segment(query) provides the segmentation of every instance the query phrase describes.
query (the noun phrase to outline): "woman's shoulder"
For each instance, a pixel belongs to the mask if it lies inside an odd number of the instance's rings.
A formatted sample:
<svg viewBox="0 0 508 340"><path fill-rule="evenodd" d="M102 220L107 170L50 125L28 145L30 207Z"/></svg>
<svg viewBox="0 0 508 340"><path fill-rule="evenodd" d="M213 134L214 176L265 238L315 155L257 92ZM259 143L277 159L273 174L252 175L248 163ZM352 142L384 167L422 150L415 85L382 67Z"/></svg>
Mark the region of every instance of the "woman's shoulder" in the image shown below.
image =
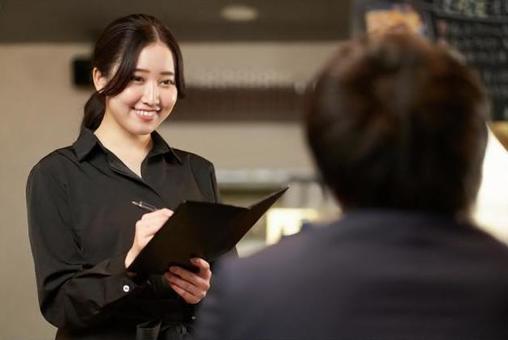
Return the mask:
<svg viewBox="0 0 508 340"><path fill-rule="evenodd" d="M174 148L172 148L173 151L182 163L188 163L193 167L201 167L209 169L209 168L213 168L213 163L209 160L204 157L192 152Z"/></svg>
<svg viewBox="0 0 508 340"><path fill-rule="evenodd" d="M76 155L72 146L67 146L55 150L42 157L32 168L30 172L31 176L34 173L58 174L67 167L78 162Z"/></svg>
<svg viewBox="0 0 508 340"><path fill-rule="evenodd" d="M190 152L174 149L173 150L186 169L190 170L200 189L208 200L217 202L220 201L217 187L215 171L213 164L205 158L199 155Z"/></svg>

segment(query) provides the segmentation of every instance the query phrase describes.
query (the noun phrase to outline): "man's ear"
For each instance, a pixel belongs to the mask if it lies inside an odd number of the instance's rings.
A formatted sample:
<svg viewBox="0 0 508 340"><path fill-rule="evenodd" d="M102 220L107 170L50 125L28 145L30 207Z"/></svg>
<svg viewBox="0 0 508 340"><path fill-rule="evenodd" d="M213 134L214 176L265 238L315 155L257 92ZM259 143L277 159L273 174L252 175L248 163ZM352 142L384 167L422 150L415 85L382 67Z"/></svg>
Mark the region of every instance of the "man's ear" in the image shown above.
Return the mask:
<svg viewBox="0 0 508 340"><path fill-rule="evenodd" d="M105 87L108 81L106 77L97 69L99 68L94 67L92 73L93 81L95 89L99 92L101 90Z"/></svg>

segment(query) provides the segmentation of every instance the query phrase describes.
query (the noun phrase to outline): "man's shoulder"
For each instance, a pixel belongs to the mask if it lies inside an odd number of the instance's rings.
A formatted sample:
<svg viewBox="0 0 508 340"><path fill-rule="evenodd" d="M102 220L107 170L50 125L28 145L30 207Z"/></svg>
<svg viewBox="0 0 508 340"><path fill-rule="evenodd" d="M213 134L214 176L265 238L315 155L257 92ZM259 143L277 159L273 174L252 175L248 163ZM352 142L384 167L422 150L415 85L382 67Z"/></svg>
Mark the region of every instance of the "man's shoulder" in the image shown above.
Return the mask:
<svg viewBox="0 0 508 340"><path fill-rule="evenodd" d="M242 285L248 285L259 286L260 281L266 282L269 286L271 281L277 281L292 280L292 275L299 275L307 267L311 267L318 262L321 255L326 254L333 245L327 241L329 235L335 234L332 226L320 226L291 236L285 237L277 244L269 246L258 252L248 257L224 261L221 266L223 270L229 273L234 273L233 281Z"/></svg>
<svg viewBox="0 0 508 340"><path fill-rule="evenodd" d="M402 213L400 217L401 224L394 223L398 218L382 220L382 216L363 216L359 218L342 218L326 225L313 227L296 235L284 238L277 244L269 247L249 257L230 261L225 266L229 272L235 273L233 281L243 285L258 284L255 279L261 277L268 282L290 281L307 273L320 274L324 269L320 264L326 264L347 270L362 270L363 256L375 256L374 262L386 264L411 261L405 257L400 258L397 254L422 256L429 253L438 254L442 257L443 265L456 262L458 253L462 254L463 258L473 258L496 265L508 262L508 246L471 223L466 225L440 223L431 218L407 222ZM508 273L508 269L502 271Z"/></svg>

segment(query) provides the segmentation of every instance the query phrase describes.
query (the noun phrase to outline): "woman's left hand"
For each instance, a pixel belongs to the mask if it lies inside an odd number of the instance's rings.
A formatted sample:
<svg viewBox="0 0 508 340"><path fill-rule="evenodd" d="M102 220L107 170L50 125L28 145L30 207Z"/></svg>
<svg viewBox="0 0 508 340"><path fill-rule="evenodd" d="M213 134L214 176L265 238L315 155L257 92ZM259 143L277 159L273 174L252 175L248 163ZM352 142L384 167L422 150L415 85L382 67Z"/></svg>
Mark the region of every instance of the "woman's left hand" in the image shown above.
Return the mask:
<svg viewBox="0 0 508 340"><path fill-rule="evenodd" d="M200 269L198 273L194 273L178 266L172 266L164 275L168 281L172 289L184 299L188 304L197 304L205 297L210 287L210 281L212 274L209 263L200 258L193 258L191 261L193 265Z"/></svg>

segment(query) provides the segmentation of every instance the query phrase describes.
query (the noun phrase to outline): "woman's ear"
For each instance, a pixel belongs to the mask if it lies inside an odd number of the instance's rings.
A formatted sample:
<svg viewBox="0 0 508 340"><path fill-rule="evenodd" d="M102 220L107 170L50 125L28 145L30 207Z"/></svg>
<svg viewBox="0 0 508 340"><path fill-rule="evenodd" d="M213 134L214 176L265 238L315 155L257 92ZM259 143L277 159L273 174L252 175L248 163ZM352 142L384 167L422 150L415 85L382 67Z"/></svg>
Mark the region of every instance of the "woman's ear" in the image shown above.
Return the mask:
<svg viewBox="0 0 508 340"><path fill-rule="evenodd" d="M94 67L92 73L93 80L94 86L97 92L98 92L104 88L106 86L107 82L107 78L100 72L98 68Z"/></svg>

